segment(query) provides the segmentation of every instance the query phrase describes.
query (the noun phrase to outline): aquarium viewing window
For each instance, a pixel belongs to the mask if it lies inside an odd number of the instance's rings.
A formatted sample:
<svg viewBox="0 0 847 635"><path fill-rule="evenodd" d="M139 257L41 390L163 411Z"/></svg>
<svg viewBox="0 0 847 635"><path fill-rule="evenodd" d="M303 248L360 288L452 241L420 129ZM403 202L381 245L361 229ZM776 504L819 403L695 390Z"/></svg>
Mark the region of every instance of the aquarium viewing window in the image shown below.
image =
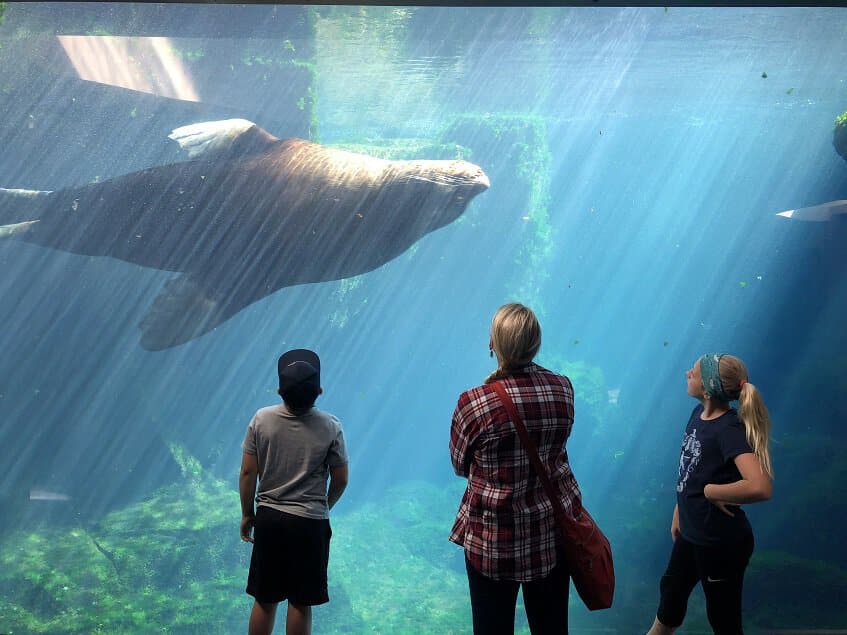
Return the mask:
<svg viewBox="0 0 847 635"><path fill-rule="evenodd" d="M771 500L743 505L756 545L744 578L744 631L751 634L847 633L847 500L843 494L847 280L847 10L839 3L485 3L142 3L5 2L0 5L0 470L0 634L227 634L245 632L253 600L245 592L252 548L239 539L241 442L256 411L279 404L277 359L285 350L310 349L320 354L320 409L338 416L349 455L350 484L330 516L329 602L313 609L315 634L458 635L473 632L464 550L448 540L469 480L456 474L448 447L459 394L483 383L499 362L489 348L492 318L499 306L516 301L533 309L543 330L537 364L572 380L575 418L566 449L584 504L610 538L618 587L612 609L589 613L571 588L568 604L570 633L646 633L656 614L678 485L699 454L686 426L698 400L689 396L688 375L705 352L737 354L770 412ZM679 633L712 633L699 586ZM514 632L530 633L520 594Z"/></svg>

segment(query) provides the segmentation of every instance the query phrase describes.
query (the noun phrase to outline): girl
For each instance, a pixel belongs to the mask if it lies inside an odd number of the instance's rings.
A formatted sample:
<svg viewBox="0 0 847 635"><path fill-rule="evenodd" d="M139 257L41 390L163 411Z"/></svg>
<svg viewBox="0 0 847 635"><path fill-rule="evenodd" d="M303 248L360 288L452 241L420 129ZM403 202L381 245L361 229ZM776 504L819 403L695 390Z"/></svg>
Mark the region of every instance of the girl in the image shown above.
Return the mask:
<svg viewBox="0 0 847 635"><path fill-rule="evenodd" d="M686 429L680 458L676 505L671 526L673 545L669 563L660 583L660 599L656 620L647 635L671 635L683 622L690 593L699 580L704 590L708 619L716 635L742 635L741 603L743 576L753 551L754 540L750 524L740 505L770 499L772 490L772 471L768 443L770 423L767 410L759 392L749 381L747 371L741 360L730 355L710 353L702 356L686 374L688 394L701 402L693 410ZM740 403L737 411L729 405L735 399Z"/></svg>

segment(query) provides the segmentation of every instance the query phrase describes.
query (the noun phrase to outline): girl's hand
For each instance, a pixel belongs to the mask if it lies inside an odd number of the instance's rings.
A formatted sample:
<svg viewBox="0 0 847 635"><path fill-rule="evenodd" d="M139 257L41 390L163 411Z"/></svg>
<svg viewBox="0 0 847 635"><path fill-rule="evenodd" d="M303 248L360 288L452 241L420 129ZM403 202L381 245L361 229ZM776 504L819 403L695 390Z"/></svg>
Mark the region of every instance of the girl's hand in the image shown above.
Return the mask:
<svg viewBox="0 0 847 635"><path fill-rule="evenodd" d="M679 519L678 506L675 506L672 520L671 531L672 539L674 543L680 534L679 523Z"/></svg>
<svg viewBox="0 0 847 635"><path fill-rule="evenodd" d="M734 513L730 509L730 507L736 507L739 505L713 498L710 489L714 486L711 484L707 484L704 488L704 495L710 502L721 510L725 514L731 517L734 517Z"/></svg>
<svg viewBox="0 0 847 635"><path fill-rule="evenodd" d="M734 514L731 510L730 512L730 507L737 507L739 506L724 501L714 500L709 501L721 510L725 514L733 518Z"/></svg>

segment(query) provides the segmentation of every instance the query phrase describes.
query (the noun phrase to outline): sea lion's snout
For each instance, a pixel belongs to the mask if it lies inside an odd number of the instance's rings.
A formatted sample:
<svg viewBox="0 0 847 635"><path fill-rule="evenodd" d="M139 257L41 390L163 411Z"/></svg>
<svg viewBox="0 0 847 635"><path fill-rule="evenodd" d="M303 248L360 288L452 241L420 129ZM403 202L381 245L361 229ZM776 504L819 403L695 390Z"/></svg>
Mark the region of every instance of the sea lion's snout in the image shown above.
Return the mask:
<svg viewBox="0 0 847 635"><path fill-rule="evenodd" d="M468 170L464 176L466 186L462 188L466 192L468 199L470 199L490 188L490 181L488 177L480 167L473 164L468 164Z"/></svg>
<svg viewBox="0 0 847 635"><path fill-rule="evenodd" d="M490 181L488 177L481 168L478 168L478 172L476 178L477 183L479 184L483 191L490 187Z"/></svg>
<svg viewBox="0 0 847 635"><path fill-rule="evenodd" d="M465 161L456 161L453 166L453 171L458 177L474 187L474 190L478 188L478 192L482 192L490 187L490 180L481 167L472 163Z"/></svg>
<svg viewBox="0 0 847 635"><path fill-rule="evenodd" d="M471 177L471 181L478 187L480 192L483 192L491 186L491 181L488 180L488 175L482 171L482 168L477 165L470 164L474 167Z"/></svg>

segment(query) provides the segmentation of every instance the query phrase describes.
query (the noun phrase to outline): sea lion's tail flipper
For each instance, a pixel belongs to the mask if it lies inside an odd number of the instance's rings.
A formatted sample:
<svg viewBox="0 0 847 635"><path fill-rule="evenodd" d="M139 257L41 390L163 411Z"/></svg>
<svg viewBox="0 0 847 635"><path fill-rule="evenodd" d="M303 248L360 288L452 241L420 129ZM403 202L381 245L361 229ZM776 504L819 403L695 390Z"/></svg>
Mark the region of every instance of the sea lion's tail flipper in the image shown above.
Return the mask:
<svg viewBox="0 0 847 635"><path fill-rule="evenodd" d="M0 225L0 238L10 237L11 236L28 231L33 224L40 222L37 220L5 225Z"/></svg>
<svg viewBox="0 0 847 635"><path fill-rule="evenodd" d="M180 148L187 152L189 158L214 159L222 156L245 155L263 152L280 140L264 130L254 123L244 119L229 119L191 124L174 129L168 137L179 144Z"/></svg>
<svg viewBox="0 0 847 635"><path fill-rule="evenodd" d="M843 215L847 215L847 200L836 200L821 205L784 211L777 213L777 215L794 220L821 222L826 222L831 220L833 216Z"/></svg>
<svg viewBox="0 0 847 635"><path fill-rule="evenodd" d="M224 301L219 300L195 277L185 274L167 281L164 288L156 298L139 325L142 332L141 341L143 348L153 351L161 350L182 344L211 330L231 316L232 312Z"/></svg>
<svg viewBox="0 0 847 635"><path fill-rule="evenodd" d="M0 227L4 228L0 232L0 238L16 234L29 228L29 224L20 221L32 221L39 217L39 209L42 202L52 193L49 191L0 188Z"/></svg>

